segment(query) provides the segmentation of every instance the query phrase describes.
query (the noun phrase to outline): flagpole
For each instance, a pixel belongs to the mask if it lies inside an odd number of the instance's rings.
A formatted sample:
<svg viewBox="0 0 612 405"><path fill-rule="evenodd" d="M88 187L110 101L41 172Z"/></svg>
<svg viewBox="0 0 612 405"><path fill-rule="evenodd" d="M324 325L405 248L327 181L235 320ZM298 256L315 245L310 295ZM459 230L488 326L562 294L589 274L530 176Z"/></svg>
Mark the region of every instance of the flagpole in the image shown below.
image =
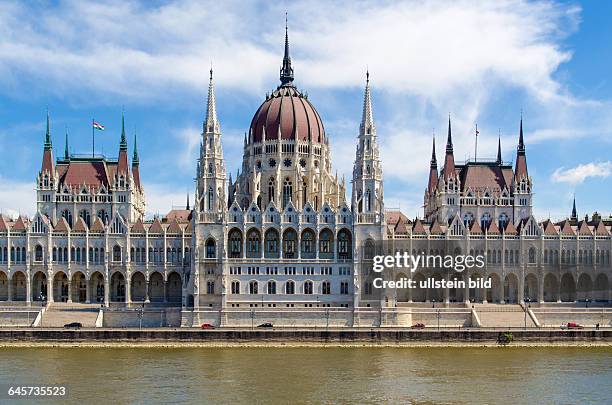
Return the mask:
<svg viewBox="0 0 612 405"><path fill-rule="evenodd" d="M94 123L95 121L92 117L92 158L94 158L95 154L95 135Z"/></svg>
<svg viewBox="0 0 612 405"><path fill-rule="evenodd" d="M477 148L478 132L477 125L476 123L475 130L475 151L474 162L478 161L477 160Z"/></svg>

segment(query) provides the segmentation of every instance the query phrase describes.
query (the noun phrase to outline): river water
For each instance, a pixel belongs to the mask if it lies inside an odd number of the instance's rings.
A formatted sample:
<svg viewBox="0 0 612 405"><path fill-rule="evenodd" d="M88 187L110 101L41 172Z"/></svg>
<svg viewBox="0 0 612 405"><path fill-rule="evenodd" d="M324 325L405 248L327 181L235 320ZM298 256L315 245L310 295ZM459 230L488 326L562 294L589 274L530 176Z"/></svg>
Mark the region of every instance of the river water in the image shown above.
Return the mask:
<svg viewBox="0 0 612 405"><path fill-rule="evenodd" d="M66 400L27 400L20 403L123 404L182 403L188 404L209 403L274 403L283 404L306 403L383 403L444 404L589 404L612 403L612 348L334 348L0 348L0 385L14 384L65 385L69 391ZM0 397L0 403L18 403Z"/></svg>

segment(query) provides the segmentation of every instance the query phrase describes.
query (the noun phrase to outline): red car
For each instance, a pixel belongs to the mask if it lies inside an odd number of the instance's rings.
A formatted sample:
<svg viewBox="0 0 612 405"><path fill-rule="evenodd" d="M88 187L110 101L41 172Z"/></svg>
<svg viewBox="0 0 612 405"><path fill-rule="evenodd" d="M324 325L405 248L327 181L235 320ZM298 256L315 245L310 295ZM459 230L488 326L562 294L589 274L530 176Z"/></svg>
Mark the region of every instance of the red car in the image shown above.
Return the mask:
<svg viewBox="0 0 612 405"><path fill-rule="evenodd" d="M411 326L413 327L411 328L416 329L423 329L425 328L425 324L421 323L417 323Z"/></svg>
<svg viewBox="0 0 612 405"><path fill-rule="evenodd" d="M574 322L568 322L567 324L567 328L570 329L581 329L584 327Z"/></svg>
<svg viewBox="0 0 612 405"><path fill-rule="evenodd" d="M204 323L201 325L201 329L213 329L215 328L212 324L208 323Z"/></svg>

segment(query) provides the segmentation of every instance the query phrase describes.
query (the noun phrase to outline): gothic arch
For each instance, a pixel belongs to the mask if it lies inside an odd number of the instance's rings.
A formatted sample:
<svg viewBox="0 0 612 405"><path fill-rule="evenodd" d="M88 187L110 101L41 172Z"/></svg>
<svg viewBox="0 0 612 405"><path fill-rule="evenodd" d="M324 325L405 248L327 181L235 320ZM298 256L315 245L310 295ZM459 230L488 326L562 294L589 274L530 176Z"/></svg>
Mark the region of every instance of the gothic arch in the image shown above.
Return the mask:
<svg viewBox="0 0 612 405"><path fill-rule="evenodd" d="M576 285L574 279L571 273L565 273L561 278L561 282L560 295L561 301L566 302L574 302L576 299Z"/></svg>

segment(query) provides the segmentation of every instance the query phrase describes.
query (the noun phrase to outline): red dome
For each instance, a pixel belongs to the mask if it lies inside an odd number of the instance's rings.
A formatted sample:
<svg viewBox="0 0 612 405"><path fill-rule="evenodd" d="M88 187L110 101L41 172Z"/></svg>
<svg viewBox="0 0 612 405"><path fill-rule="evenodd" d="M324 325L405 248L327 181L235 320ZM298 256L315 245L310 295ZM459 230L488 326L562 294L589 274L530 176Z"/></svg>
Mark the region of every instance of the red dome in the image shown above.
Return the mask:
<svg viewBox="0 0 612 405"><path fill-rule="evenodd" d="M263 142L264 140L277 139L291 140L309 141L321 143L325 143L325 135L322 120L313 105L293 85L284 85L275 90L262 104L254 115L250 127L250 136L251 142Z"/></svg>

